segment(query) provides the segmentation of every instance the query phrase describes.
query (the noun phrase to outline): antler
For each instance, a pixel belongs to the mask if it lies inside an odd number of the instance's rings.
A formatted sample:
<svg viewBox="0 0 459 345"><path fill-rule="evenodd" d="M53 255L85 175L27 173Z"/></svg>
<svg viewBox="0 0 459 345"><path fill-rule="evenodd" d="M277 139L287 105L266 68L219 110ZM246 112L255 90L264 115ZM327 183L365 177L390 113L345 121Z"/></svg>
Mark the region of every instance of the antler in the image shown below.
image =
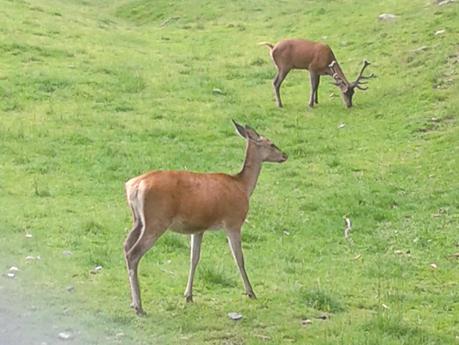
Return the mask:
<svg viewBox="0 0 459 345"><path fill-rule="evenodd" d="M366 67L370 65L370 64L371 63L366 60L364 60L364 64L356 80L352 83L351 84L352 87L355 87L361 90L366 90L369 88L360 86L363 84L365 84L368 82L364 82L361 80L371 79L369 78L374 78L375 76L373 73L368 76L363 76L363 73Z"/></svg>
<svg viewBox="0 0 459 345"><path fill-rule="evenodd" d="M334 59L329 65L329 67L332 73L333 73L332 76L335 80L335 81L333 84L337 86L345 85L346 83L339 74L336 68L337 63Z"/></svg>

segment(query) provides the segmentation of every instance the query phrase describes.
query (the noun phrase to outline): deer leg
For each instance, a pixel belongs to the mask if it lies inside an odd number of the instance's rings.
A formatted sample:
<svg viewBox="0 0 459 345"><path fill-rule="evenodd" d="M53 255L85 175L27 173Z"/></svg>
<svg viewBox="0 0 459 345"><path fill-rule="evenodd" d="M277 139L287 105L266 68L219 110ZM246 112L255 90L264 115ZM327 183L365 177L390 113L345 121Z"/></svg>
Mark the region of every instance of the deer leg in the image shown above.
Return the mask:
<svg viewBox="0 0 459 345"><path fill-rule="evenodd" d="M276 76L273 81L273 85L276 99L277 106L279 107L283 107L280 95L280 88L283 81L287 75L289 71L287 69L287 71L280 69L278 69L278 72Z"/></svg>
<svg viewBox="0 0 459 345"><path fill-rule="evenodd" d="M138 280L138 265L140 260L147 251L153 246L156 241L164 231L149 231L152 230L144 226L138 239L132 247L128 251L125 256L127 266L132 298L132 306L135 310L137 315L144 315L145 313L142 308L140 290Z"/></svg>
<svg viewBox="0 0 459 345"><path fill-rule="evenodd" d="M137 241L140 235L142 227L142 223L141 223L140 219L134 219L134 225L127 237L124 244L124 254L126 255L132 247Z"/></svg>
<svg viewBox="0 0 459 345"><path fill-rule="evenodd" d="M311 91L310 94L309 107L313 107L315 102L317 103L318 97L318 88L320 75L314 72L310 72Z"/></svg>
<svg viewBox="0 0 459 345"><path fill-rule="evenodd" d="M249 298L256 298L255 294L249 281L245 268L243 254L241 244L241 234L240 229L231 231L227 231L228 240L231 251L239 269L244 285L245 291Z"/></svg>
<svg viewBox="0 0 459 345"><path fill-rule="evenodd" d="M203 232L198 234L191 235L190 263L190 267L187 285L186 289L184 294L186 298L186 302L193 302L192 295L192 289L195 271L200 258L200 254L201 244L203 236Z"/></svg>
<svg viewBox="0 0 459 345"><path fill-rule="evenodd" d="M318 91L320 80L320 75L317 75L317 82L315 96L315 103L318 104Z"/></svg>

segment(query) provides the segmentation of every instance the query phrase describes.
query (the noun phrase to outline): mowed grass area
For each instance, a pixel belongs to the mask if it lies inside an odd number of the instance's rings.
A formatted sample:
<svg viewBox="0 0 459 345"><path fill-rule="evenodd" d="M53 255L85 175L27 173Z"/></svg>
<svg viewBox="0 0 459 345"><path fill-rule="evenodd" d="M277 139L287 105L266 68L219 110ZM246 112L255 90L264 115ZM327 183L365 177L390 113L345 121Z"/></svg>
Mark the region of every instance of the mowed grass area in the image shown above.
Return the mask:
<svg viewBox="0 0 459 345"><path fill-rule="evenodd" d="M459 252L459 132L458 128L459 4L438 5L433 1L175 1L105 1L1 0L0 5L0 263L0 291L8 312L46 326L51 345L62 328L71 330L74 344L457 344L459 335L459 265L453 254ZM290 155L287 164L265 164L251 203L251 210L242 235L246 267L258 300L247 300L223 232L206 234L195 281L195 303L186 305L183 297L188 271L188 237L167 233L140 263L140 281L147 318L137 318L132 311L122 249L131 221L124 195L124 181L150 169L175 169L237 173L242 165L245 144L235 133L230 119L253 126ZM309 81L305 71L292 71L281 88L285 109L275 108L271 83L275 71L266 48L256 44L263 41L275 42L288 36L329 42L349 79L354 79L365 57L373 64L367 69L379 77L370 81L368 92L356 92L353 109L345 109L330 78L323 78L319 90L319 106L308 111ZM352 244L343 238L343 214L353 221ZM379 22L377 16L385 11L398 15L394 22ZM15 280L3 276L12 265L20 267ZM229 311L241 312L243 319L235 323L226 316ZM97 264L104 267L98 275L89 273ZM323 313L331 315L326 321L315 318ZM42 257L38 260L26 261L28 255ZM302 326L303 319L312 319L313 324Z"/></svg>

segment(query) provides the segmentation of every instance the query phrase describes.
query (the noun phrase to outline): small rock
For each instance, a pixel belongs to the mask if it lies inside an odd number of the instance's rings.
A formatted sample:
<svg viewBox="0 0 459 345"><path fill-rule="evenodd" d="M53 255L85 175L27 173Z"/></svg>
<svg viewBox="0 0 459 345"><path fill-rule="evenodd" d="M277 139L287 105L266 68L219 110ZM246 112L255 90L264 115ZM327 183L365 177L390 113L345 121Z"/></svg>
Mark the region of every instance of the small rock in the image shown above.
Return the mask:
<svg viewBox="0 0 459 345"><path fill-rule="evenodd" d="M103 267L99 265L97 266L93 269L90 271L90 273L95 274L100 273L98 272L102 271Z"/></svg>
<svg viewBox="0 0 459 345"><path fill-rule="evenodd" d="M66 251L63 251L62 255L63 253L63 257L64 256L68 257L73 255L74 254L70 251L68 250L64 250Z"/></svg>
<svg viewBox="0 0 459 345"><path fill-rule="evenodd" d="M221 89L217 88L214 88L212 91L213 94L218 94L223 95L224 93Z"/></svg>
<svg viewBox="0 0 459 345"><path fill-rule="evenodd" d="M123 337L126 335L122 332L118 332L120 333L116 333L115 337L118 338Z"/></svg>
<svg viewBox="0 0 459 345"><path fill-rule="evenodd" d="M439 267L434 263L433 263L430 265L432 269L436 269Z"/></svg>
<svg viewBox="0 0 459 345"><path fill-rule="evenodd" d="M73 292L75 289L76 288L72 285L70 285L66 287L66 290L69 292Z"/></svg>
<svg viewBox="0 0 459 345"><path fill-rule="evenodd" d="M15 266L11 266L8 271L11 272L16 272L20 270Z"/></svg>
<svg viewBox="0 0 459 345"><path fill-rule="evenodd" d="M290 234L290 232L286 230L283 230L284 235L289 236Z"/></svg>
<svg viewBox="0 0 459 345"><path fill-rule="evenodd" d="M353 256L353 260L357 260L361 258L362 256L363 255L360 254L356 255L354 258Z"/></svg>
<svg viewBox="0 0 459 345"><path fill-rule="evenodd" d="M230 319L235 321L240 320L243 318L242 314L235 312L231 312L227 314Z"/></svg>
<svg viewBox="0 0 459 345"><path fill-rule="evenodd" d="M382 307L385 309L390 309L386 304L382 304Z"/></svg>
<svg viewBox="0 0 459 345"><path fill-rule="evenodd" d="M8 277L13 279L14 277L15 279L16 274L12 272L11 272L7 273L7 275Z"/></svg>
<svg viewBox="0 0 459 345"><path fill-rule="evenodd" d="M444 1L439 1L438 4L438 6L442 6L455 2L455 0L442 0Z"/></svg>
<svg viewBox="0 0 459 345"><path fill-rule="evenodd" d="M320 314L317 318L317 319L326 320L330 318L331 317L327 314L324 313Z"/></svg>
<svg viewBox="0 0 459 345"><path fill-rule="evenodd" d="M435 36L437 36L445 33L447 31L443 29L441 30L439 30L434 33Z"/></svg>
<svg viewBox="0 0 459 345"><path fill-rule="evenodd" d="M341 123L340 126L339 124L337 128L340 129L345 127L346 126L345 123Z"/></svg>
<svg viewBox="0 0 459 345"><path fill-rule="evenodd" d="M30 261L39 260L42 258L39 256L27 256L26 255L25 260Z"/></svg>
<svg viewBox="0 0 459 345"><path fill-rule="evenodd" d="M307 326L313 323L312 322L310 319L303 319L301 322L301 323L303 326Z"/></svg>
<svg viewBox="0 0 459 345"><path fill-rule="evenodd" d="M27 238L31 238L34 236L32 234L28 233L26 233L25 236Z"/></svg>
<svg viewBox="0 0 459 345"><path fill-rule="evenodd" d="M396 15L388 13L384 13L378 16L379 21L380 20L383 21L394 21L397 17Z"/></svg>
<svg viewBox="0 0 459 345"><path fill-rule="evenodd" d="M60 332L58 335L59 339L66 340L68 340L72 338L72 333L71 333L67 331L63 332Z"/></svg>

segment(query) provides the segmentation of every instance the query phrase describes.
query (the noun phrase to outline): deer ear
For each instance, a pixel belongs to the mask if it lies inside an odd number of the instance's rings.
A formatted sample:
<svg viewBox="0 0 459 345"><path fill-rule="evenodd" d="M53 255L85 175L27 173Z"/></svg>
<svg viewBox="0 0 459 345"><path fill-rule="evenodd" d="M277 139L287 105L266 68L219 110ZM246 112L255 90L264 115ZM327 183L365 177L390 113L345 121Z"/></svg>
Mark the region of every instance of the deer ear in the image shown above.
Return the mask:
<svg viewBox="0 0 459 345"><path fill-rule="evenodd" d="M245 128L233 120L232 121L235 127L237 132L240 136L244 138L248 138L247 133Z"/></svg>
<svg viewBox="0 0 459 345"><path fill-rule="evenodd" d="M254 129L247 125L246 124L245 129L249 140L257 141L258 140L260 136L259 135Z"/></svg>

